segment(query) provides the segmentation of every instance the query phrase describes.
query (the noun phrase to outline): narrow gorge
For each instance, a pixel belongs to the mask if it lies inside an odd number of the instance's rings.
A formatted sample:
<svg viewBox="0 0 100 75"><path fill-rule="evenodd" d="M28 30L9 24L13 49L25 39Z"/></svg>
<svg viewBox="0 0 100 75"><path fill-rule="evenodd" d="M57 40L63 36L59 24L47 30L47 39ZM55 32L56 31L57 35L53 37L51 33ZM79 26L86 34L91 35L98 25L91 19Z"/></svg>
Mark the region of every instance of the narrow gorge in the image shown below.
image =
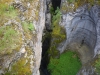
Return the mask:
<svg viewBox="0 0 100 75"><path fill-rule="evenodd" d="M98 0L46 0L1 0L0 3L0 55L0 75L100 75L100 1Z"/></svg>

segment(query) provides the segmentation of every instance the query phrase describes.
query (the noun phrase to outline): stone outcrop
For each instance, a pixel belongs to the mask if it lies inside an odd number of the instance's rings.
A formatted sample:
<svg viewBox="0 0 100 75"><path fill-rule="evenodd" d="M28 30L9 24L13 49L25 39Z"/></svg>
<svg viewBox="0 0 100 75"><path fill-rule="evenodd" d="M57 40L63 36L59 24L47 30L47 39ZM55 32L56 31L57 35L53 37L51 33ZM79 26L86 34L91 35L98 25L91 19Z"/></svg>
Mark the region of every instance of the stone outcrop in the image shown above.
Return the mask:
<svg viewBox="0 0 100 75"><path fill-rule="evenodd" d="M79 71L77 75L98 75L95 72L95 70L93 66L92 65L95 61L95 57L97 54L99 50L100 49L98 45L100 45L98 41L99 41L99 17L100 19L99 15L100 9L99 11L100 6L96 5L92 6L90 4L86 4L78 8L77 9L74 3L70 4L66 1L64 0L62 0L61 10L62 12L62 19L60 23L61 26L65 28L66 34L66 41L61 43L59 47L58 45L58 49L60 52L61 53L68 49L69 49L78 53L82 63L82 67L80 71ZM68 8L72 8L71 10ZM69 4L69 6L67 5ZM65 9L66 7L66 11Z"/></svg>
<svg viewBox="0 0 100 75"><path fill-rule="evenodd" d="M0 6L0 75L14 75L12 74L19 75L40 75L39 72L40 63L41 59L41 54L42 50L41 45L42 47L41 39L42 41L42 35L45 23L45 9L46 5L44 0L5 0L1 0L0 3L1 3Z"/></svg>
<svg viewBox="0 0 100 75"><path fill-rule="evenodd" d="M65 35L63 29L58 26L58 23L60 19L60 15L58 16L54 25L53 31L52 31L51 24L51 19L53 18L50 13L51 9L51 5L53 5L54 9L57 9L57 4L59 8L60 6L60 1L61 1L61 9L62 15L60 25L65 28L66 34L66 40L62 42L58 48L61 54L64 50L69 49L78 53L82 63L82 67L78 73L76 74L79 75L97 75L97 73L95 73L95 68L93 65L95 58L99 53L100 55L100 46L99 48L100 42L100 7L97 5L92 6L88 4L82 5L84 2L82 4L81 0L78 2L71 2L69 3L65 0L60 0L59 0L58 4L54 3L57 1L51 0L1 0L0 3L0 51L0 75L26 75L40 75L39 71L41 60L42 46L42 42L41 44L42 39L43 29L46 28L46 30L52 32L52 34L50 36L51 41L48 41L52 44L51 45L50 51L52 52L50 56L54 57L59 58L59 52L53 50L55 49L56 50L56 46L58 46L58 43L65 39ZM92 2L94 0L88 0ZM52 40L51 36L53 36Z"/></svg>

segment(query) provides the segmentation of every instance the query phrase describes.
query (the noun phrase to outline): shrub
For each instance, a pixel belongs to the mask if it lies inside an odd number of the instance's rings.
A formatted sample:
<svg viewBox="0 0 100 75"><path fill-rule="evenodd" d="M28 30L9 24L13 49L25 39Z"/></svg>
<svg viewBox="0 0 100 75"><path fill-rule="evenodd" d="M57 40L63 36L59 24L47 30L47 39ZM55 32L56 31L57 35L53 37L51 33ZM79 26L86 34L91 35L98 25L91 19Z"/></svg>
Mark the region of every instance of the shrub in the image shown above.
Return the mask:
<svg viewBox="0 0 100 75"><path fill-rule="evenodd" d="M50 9L50 13L53 14L54 13L54 9L51 5Z"/></svg>
<svg viewBox="0 0 100 75"><path fill-rule="evenodd" d="M48 51L48 52L53 58L58 57L59 57L59 51L56 49L59 44L60 43L64 40L66 35L65 34L63 30L59 25L60 18L61 16L60 9L58 7L56 11L55 9L55 12L50 14L52 14L52 24L51 22L52 26L52 30L53 30L51 34L50 32L51 36L51 45Z"/></svg>
<svg viewBox="0 0 100 75"><path fill-rule="evenodd" d="M59 23L61 15L60 9L57 7L57 11L56 9L55 11L52 15L52 23L54 26L54 22L57 21L59 25Z"/></svg>

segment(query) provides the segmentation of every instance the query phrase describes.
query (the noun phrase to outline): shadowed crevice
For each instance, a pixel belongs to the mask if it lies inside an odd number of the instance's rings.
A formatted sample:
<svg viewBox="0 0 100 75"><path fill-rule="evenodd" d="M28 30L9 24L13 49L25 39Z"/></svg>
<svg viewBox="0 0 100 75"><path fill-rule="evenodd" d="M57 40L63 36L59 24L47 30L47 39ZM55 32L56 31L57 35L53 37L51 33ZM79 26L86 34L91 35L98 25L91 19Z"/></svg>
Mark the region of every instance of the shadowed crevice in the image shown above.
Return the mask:
<svg viewBox="0 0 100 75"><path fill-rule="evenodd" d="M52 5L55 11L56 10L58 6L60 9L61 1L62 0L50 0L52 1Z"/></svg>

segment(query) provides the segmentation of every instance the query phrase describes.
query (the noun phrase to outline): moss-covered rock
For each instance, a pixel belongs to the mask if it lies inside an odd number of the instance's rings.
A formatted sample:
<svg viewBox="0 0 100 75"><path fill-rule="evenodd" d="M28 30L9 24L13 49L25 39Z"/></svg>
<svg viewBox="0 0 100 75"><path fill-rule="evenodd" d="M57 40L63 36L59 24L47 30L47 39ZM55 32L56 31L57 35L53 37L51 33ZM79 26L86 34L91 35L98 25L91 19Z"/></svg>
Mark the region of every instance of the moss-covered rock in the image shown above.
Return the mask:
<svg viewBox="0 0 100 75"><path fill-rule="evenodd" d="M65 14L69 12L72 12L77 11L75 10L81 6L83 6L83 5L88 3L89 4L88 9L90 9L90 7L91 7L95 4L100 5L100 1L98 0L94 1L96 0L84 0L86 1L80 0L62 0L61 5L61 10L63 14Z"/></svg>
<svg viewBox="0 0 100 75"><path fill-rule="evenodd" d="M37 60L37 55L39 52L37 54L37 48L40 52L39 56L41 53L41 43L42 33L44 26L44 16L40 16L40 15L40 13L43 13L42 15L44 15L44 13L43 14L44 8L43 10L44 4L43 6L42 3L44 1L34 0L0 0L0 33L0 75L2 74L5 75L32 75L33 71L35 71L39 70L39 66L41 58L40 56ZM43 20L42 22L40 19L41 17ZM37 45L39 45L38 48L37 47L36 49ZM41 5L41 9L40 6L40 4ZM41 12L40 9L42 10L43 9ZM41 29L38 28L41 27ZM40 36L41 34L41 38ZM38 37L39 35L39 39ZM40 23L41 22L43 23ZM39 65L36 65L37 64Z"/></svg>
<svg viewBox="0 0 100 75"><path fill-rule="evenodd" d="M99 13L100 12L99 7L100 9L99 2L100 4L99 0L84 0L86 1L80 0L62 0L61 6L62 18L63 16L62 20L64 21L61 21L63 26L64 25L65 25L66 31L67 34L68 32L67 36L70 35L67 39L68 42L68 39L70 39L69 42L70 43L74 41L76 42L69 45L68 43L65 43L67 44L63 47L68 46L66 47L71 49L69 50L75 50L75 52L78 48L80 49L76 52L80 54L80 56L79 56L81 60L82 64L82 68L80 70L77 75L82 75L80 74L85 75L85 74L90 75L99 75L94 72L95 68L93 65L93 62L95 62L95 57L99 51L100 47L99 49L99 43L98 43L100 35L99 37L99 32L100 34L98 27L100 24L99 25L99 20L97 21L97 17L98 19L100 18L99 16L96 16L95 18L96 13ZM74 29L76 30L78 29L77 25L79 25L80 29L81 28L81 27L83 23L84 22L81 21L77 21L77 23L75 23L77 19L78 20L79 19L80 20L84 20L85 19L85 15L84 15L84 19L82 17L81 15L81 17L76 19L74 18L77 17L79 17L77 16L83 14L87 14L86 15L87 18L89 14L90 15L89 17L91 16L93 18L89 18L92 19L94 20L90 22L95 22L93 23L94 25L92 26L97 26L92 28L96 29L94 30L95 32L95 36L94 35L92 36L96 38L94 40L94 42L95 43L90 43L90 45L89 42L93 41L93 40L89 40L92 38L91 36L91 35L85 36L87 37L89 36L90 38L86 41L85 41L83 45L86 43L86 44L87 46L77 47L82 45L78 45L77 42L77 40L79 44L79 39L81 38L83 37L79 37L84 34L85 34L85 33L81 33L84 32L86 31L82 30L82 32L79 30L79 32L76 32L78 33L73 35L72 33L75 32ZM100 60L96 61L96 68L97 67L96 72L100 70L98 69L100 61L98 61ZM85 27L88 29L90 29L91 26L88 25L90 25L90 23L87 25L85 26L89 26L89 27ZM89 46L92 45L94 44L94 46L91 46L91 49L88 49ZM80 38L78 39L75 39L74 38L78 37ZM89 22L86 22L88 19L85 22L85 24ZM73 29L70 29L69 27L72 26L71 28ZM83 65L84 63L83 62L87 63L84 65ZM75 19L75 20L73 24L73 21L74 19ZM86 34L89 32L90 31L86 32ZM83 55L83 59L82 57L81 55ZM89 41L88 43L85 42ZM76 26L75 27L75 28L72 27ZM84 27L83 29L86 29ZM92 32L93 30L93 29L91 30ZM90 52L87 51L91 50L90 51ZM84 8L85 5L85 10ZM82 23L81 23L79 22L83 22ZM68 26L68 31L67 29ZM74 39L75 40L71 40L73 39ZM82 41L81 44L83 43ZM76 50L75 48L76 45ZM95 11L94 9L95 7ZM71 34L70 32L71 30ZM89 44L89 45L87 45L87 44ZM64 47L63 49L65 49ZM89 61L90 59L90 63ZM95 12L96 11L98 12ZM79 23L81 24L78 24ZM82 34L79 34L80 33ZM77 35L78 34L80 35ZM74 37L71 37L72 36ZM88 54L89 53L91 54ZM85 57L87 58L84 58ZM97 66L98 65L98 68Z"/></svg>
<svg viewBox="0 0 100 75"><path fill-rule="evenodd" d="M52 14L52 29L53 31L51 33L51 43L50 47L48 51L49 51L49 55L50 55L55 58L57 56L58 58L59 54L59 50L58 52L57 47L58 46L60 42L61 43L66 37L64 29L62 27L61 28L59 24L61 16L60 10L58 7L57 10L56 9L55 13Z"/></svg>
<svg viewBox="0 0 100 75"><path fill-rule="evenodd" d="M7 75L14 75L12 74L17 75L25 75L23 74L27 75L31 75L32 73L31 65L35 65L30 62L34 61L34 59L32 55L33 55L33 53L32 49L29 48L31 47L25 47L24 51L25 49L25 53L23 53L21 58L18 58L20 59L12 63L12 65L9 71L4 74Z"/></svg>

